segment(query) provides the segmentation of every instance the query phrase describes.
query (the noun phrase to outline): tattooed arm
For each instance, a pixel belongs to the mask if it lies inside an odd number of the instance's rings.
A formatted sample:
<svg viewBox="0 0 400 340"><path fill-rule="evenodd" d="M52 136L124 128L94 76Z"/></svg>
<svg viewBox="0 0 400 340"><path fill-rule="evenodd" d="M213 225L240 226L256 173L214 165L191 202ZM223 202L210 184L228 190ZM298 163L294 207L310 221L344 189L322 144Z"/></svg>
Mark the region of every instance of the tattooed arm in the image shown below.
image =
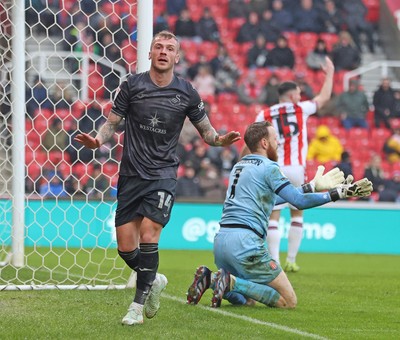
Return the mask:
<svg viewBox="0 0 400 340"><path fill-rule="evenodd" d="M116 131L122 119L122 117L116 114L111 111L108 116L107 120L101 127L97 134L96 139L97 141L98 139L100 146L109 140L110 140Z"/></svg>
<svg viewBox="0 0 400 340"><path fill-rule="evenodd" d="M111 139L117 129L118 126L122 119L122 117L112 112L110 112L106 122L102 125L100 129L95 138L90 136L89 134L83 133L76 136L75 139L77 141L89 148L94 149L99 147L106 142Z"/></svg>
<svg viewBox="0 0 400 340"><path fill-rule="evenodd" d="M240 140L240 132L232 131L223 136L219 136L212 125L207 117L206 117L199 122L194 123L194 125L199 132L203 139L206 143L212 146L225 146L230 145L234 142Z"/></svg>

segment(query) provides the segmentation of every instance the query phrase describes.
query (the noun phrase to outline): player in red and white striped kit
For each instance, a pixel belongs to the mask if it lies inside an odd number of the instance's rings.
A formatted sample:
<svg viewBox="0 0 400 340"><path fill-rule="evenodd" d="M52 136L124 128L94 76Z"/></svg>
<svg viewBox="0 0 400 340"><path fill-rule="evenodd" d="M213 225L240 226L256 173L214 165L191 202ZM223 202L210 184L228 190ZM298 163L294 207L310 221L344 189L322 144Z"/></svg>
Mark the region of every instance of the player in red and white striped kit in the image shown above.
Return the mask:
<svg viewBox="0 0 400 340"><path fill-rule="evenodd" d="M307 120L309 116L315 113L330 99L332 91L334 70L334 66L331 60L327 57L324 65L320 65L325 73L325 79L320 92L317 96L310 101L300 101L300 89L295 82L283 82L279 87L279 103L267 109L260 112L257 116L256 121L262 121L266 120L271 121L279 135L278 161L284 174L288 177L294 186L299 186L305 182L305 174L306 156L308 148L307 135ZM283 267L285 271L291 271L295 272L300 269L296 262L296 258L301 242L303 230L303 212L290 206L291 218L291 223L288 238L288 254L286 263ZM279 262L280 234L278 227L280 215L280 210L285 206L279 205L274 207L274 209L270 217L267 235L268 248L273 258Z"/></svg>

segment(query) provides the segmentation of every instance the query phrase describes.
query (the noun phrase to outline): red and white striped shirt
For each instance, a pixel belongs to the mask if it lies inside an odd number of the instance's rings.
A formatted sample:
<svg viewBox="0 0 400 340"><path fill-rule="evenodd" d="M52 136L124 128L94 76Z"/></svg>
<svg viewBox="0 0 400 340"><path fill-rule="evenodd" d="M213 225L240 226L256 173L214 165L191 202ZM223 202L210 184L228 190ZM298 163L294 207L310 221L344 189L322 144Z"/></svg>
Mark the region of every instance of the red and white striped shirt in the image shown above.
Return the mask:
<svg viewBox="0 0 400 340"><path fill-rule="evenodd" d="M300 165L305 166L306 162L306 157L308 149L307 132L306 122L309 116L317 112L317 106L316 102L310 101L304 101L296 104L290 103L289 102L276 104L267 109L261 111L256 118L256 122L265 121L270 121L276 130L277 132L279 144L278 151L278 162L280 166L293 165Z"/></svg>

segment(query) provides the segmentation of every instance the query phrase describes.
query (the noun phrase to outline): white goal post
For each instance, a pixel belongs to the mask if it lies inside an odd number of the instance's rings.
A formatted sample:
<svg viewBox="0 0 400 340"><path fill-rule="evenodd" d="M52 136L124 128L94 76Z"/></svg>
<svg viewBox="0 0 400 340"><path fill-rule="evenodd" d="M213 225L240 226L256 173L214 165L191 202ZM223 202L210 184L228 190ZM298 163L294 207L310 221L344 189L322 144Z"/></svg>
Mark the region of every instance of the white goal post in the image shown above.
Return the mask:
<svg viewBox="0 0 400 340"><path fill-rule="evenodd" d="M80 131L93 133L109 111L113 95L120 82L130 72L142 72L149 69L148 53L153 33L153 0L126 0L95 3L96 8L86 8L83 3L73 0L60 1L58 7L37 8L34 1L6 0L0 3L0 280L0 290L19 290L70 289L83 290L122 289L135 286L136 276L119 257L116 248L114 221L115 207L115 190L123 130L122 126L114 141L95 152L84 150L73 142L74 133Z"/></svg>

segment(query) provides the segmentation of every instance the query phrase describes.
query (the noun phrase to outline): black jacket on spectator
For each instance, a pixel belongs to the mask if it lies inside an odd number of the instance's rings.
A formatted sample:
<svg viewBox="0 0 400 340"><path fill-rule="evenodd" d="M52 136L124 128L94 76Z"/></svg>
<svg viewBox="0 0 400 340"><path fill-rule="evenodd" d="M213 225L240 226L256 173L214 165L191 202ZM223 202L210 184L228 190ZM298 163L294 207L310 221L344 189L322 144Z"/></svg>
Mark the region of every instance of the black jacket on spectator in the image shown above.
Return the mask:
<svg viewBox="0 0 400 340"><path fill-rule="evenodd" d="M339 46L334 49L332 53L333 58L333 62L336 70L352 70L356 68L360 65L361 59L359 51L355 47L349 46Z"/></svg>
<svg viewBox="0 0 400 340"><path fill-rule="evenodd" d="M275 47L270 51L268 61L269 66L282 67L287 67L292 69L294 65L295 61L295 59L293 51L288 47L281 48L279 47Z"/></svg>

